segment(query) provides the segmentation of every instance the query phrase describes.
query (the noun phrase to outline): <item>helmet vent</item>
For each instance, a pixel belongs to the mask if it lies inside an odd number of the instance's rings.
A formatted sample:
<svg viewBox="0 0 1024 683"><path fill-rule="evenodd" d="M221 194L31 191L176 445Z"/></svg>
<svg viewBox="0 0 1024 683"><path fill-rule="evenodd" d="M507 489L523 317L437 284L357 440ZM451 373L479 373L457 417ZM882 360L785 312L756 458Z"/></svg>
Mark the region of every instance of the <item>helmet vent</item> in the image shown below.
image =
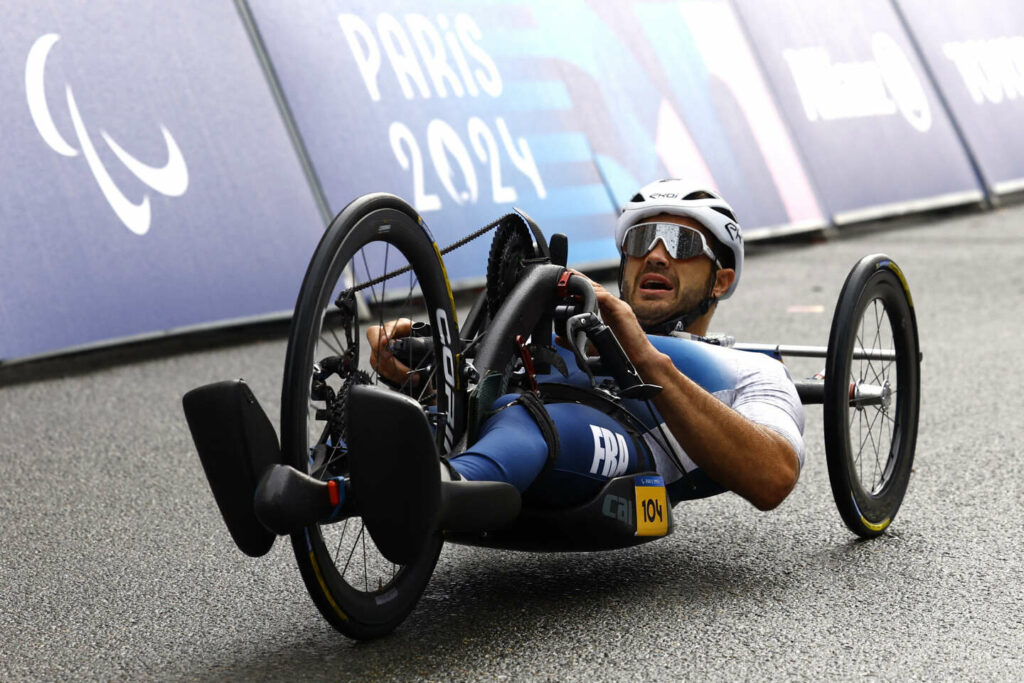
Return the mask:
<svg viewBox="0 0 1024 683"><path fill-rule="evenodd" d="M696 200L705 199L718 199L717 196L709 192L702 190L698 190L688 194L684 197L684 201Z"/></svg>
<svg viewBox="0 0 1024 683"><path fill-rule="evenodd" d="M634 195L630 201L633 203L636 203L645 201L645 199L642 194L638 193Z"/></svg>
<svg viewBox="0 0 1024 683"><path fill-rule="evenodd" d="M723 208L713 206L712 209L724 215L734 222L737 220L733 214L733 213Z"/></svg>

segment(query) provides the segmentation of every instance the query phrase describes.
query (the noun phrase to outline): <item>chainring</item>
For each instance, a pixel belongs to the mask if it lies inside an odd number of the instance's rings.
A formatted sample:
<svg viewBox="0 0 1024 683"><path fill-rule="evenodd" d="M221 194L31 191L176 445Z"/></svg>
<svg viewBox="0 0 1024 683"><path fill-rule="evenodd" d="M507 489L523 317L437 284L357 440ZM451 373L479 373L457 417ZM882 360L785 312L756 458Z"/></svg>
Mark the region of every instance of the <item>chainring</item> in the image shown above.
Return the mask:
<svg viewBox="0 0 1024 683"><path fill-rule="evenodd" d="M526 225L520 220L505 220L499 225L492 242L487 267L487 305L489 316L493 319L505 299L518 281L526 267L526 261L536 257L532 235Z"/></svg>

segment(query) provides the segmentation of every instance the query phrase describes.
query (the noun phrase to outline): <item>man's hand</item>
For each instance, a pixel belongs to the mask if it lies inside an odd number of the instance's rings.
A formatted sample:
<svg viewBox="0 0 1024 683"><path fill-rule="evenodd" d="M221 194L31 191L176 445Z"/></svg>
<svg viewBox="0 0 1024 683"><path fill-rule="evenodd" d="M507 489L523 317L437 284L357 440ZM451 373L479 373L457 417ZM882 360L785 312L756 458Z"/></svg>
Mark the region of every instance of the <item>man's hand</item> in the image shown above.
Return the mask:
<svg viewBox="0 0 1024 683"><path fill-rule="evenodd" d="M410 336L412 332L412 320L405 318L401 318L384 323L382 326L374 326L367 328L366 335L370 348L370 365L378 372L380 376L400 386L410 380L414 387L419 377L410 374L411 368L397 360L388 347L390 340Z"/></svg>

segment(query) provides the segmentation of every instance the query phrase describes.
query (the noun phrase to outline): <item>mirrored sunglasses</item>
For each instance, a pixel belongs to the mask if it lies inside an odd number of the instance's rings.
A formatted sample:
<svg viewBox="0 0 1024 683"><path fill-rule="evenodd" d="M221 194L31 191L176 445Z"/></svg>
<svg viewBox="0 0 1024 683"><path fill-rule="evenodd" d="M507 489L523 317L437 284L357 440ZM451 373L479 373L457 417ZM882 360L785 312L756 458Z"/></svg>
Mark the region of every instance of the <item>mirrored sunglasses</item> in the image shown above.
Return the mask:
<svg viewBox="0 0 1024 683"><path fill-rule="evenodd" d="M661 240L670 256L675 259L688 259L704 253L717 267L721 267L719 260L709 246L703 234L694 228L671 223L640 223L630 228L625 234L622 247L625 254L634 257L644 257L655 248L657 241Z"/></svg>

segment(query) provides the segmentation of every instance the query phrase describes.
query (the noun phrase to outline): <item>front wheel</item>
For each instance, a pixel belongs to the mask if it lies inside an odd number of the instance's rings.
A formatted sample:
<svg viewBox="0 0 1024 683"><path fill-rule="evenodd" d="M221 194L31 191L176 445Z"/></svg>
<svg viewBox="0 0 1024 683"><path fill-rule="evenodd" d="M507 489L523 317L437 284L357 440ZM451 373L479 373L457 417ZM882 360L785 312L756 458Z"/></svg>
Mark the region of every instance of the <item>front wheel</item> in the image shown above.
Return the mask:
<svg viewBox="0 0 1024 683"><path fill-rule="evenodd" d="M889 257L880 254L864 257L849 273L840 294L830 333L825 378L824 427L827 463L833 496L844 523L856 534L865 538L876 537L888 527L900 507L908 485L914 456L919 410L920 355L915 312L907 283L899 267Z"/></svg>
<svg viewBox="0 0 1024 683"><path fill-rule="evenodd" d="M381 383L418 400L436 432L439 451L446 455L460 436L465 421L465 395L458 382L459 337L452 297L439 251L413 208L393 195L373 194L354 200L330 224L313 256L299 294L288 344L282 396L281 441L285 462L321 480L349 476L346 405L352 385ZM440 534L435 534L415 560L403 566L389 562L379 551L358 514L336 523L312 525L291 536L295 555L308 592L324 617L340 632L355 639L370 639L391 632L413 609L428 582L442 546ZM417 337L393 352L412 371L400 385L384 381L370 365L366 328L402 318L410 319ZM373 492L353 491L357 511L359 497Z"/></svg>

